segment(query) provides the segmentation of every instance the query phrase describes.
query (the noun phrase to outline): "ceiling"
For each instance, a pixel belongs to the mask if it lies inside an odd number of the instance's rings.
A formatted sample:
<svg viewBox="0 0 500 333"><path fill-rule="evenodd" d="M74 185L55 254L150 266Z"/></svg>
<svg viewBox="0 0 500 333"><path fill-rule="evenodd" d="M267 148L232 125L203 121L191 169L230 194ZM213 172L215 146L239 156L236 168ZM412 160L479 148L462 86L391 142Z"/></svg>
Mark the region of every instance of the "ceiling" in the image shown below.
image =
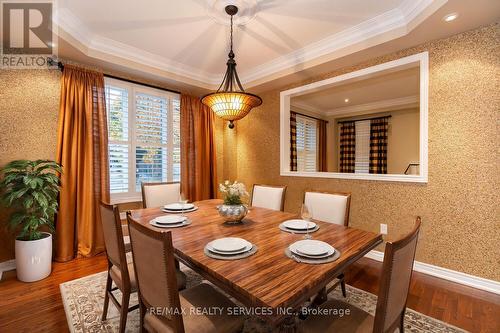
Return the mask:
<svg viewBox="0 0 500 333"><path fill-rule="evenodd" d="M410 46L422 39L427 40L460 32L499 19L500 1L492 0L356 0L188 0L178 1L150 0L146 2L127 0L59 0L56 21L58 28L60 57L97 65L102 68L125 73L181 87L194 88L200 91L215 88L222 79L229 45L228 18L223 9L226 4L233 3L239 6L240 12L235 19L235 50L239 73L245 88L269 88L269 84L300 75L307 76L346 57L384 45L386 54L394 47ZM450 24L442 21L443 12L460 10L460 18ZM428 30L422 35L422 26Z"/></svg>
<svg viewBox="0 0 500 333"><path fill-rule="evenodd" d="M330 116L352 112L365 111L376 111L392 109L400 109L418 105L419 87L419 67L412 68L390 73L381 73L374 77L326 88L315 92L294 97L291 100L291 106L299 109L321 115Z"/></svg>

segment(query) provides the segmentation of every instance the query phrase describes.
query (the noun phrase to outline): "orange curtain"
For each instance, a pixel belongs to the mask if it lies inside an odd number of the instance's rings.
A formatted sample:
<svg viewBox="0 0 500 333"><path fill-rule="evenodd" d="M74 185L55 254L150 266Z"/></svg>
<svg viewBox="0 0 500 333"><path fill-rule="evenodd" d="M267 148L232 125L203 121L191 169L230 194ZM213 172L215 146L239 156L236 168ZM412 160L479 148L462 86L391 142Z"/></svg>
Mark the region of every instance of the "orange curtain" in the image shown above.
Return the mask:
<svg viewBox="0 0 500 333"><path fill-rule="evenodd" d="M327 126L328 122L323 120L318 120L318 171L322 172L326 172L327 170Z"/></svg>
<svg viewBox="0 0 500 333"><path fill-rule="evenodd" d="M67 261L73 259L76 255L91 256L105 250L99 211L99 201L109 202L109 182L107 129L105 103L103 74L69 65L65 65L62 75L58 132L57 161L63 168L61 179L60 204L56 224L56 261Z"/></svg>
<svg viewBox="0 0 500 333"><path fill-rule="evenodd" d="M189 200L194 201L216 198L217 189L216 178L216 158L214 132L214 114L208 107L202 104L199 98L185 95L181 95L181 190Z"/></svg>

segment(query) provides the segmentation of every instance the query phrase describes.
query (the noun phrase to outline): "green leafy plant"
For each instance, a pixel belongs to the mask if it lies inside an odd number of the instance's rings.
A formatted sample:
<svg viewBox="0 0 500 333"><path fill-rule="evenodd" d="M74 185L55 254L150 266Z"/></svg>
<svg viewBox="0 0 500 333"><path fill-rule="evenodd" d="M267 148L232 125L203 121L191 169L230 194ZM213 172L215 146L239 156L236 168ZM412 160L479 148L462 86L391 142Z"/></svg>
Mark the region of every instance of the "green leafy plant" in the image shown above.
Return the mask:
<svg viewBox="0 0 500 333"><path fill-rule="evenodd" d="M13 208L13 212L10 217L10 224L13 229L20 231L17 239L26 240L36 240L44 237L40 229L45 226L54 233L54 216L57 212L58 206L57 199L60 187L60 180L57 174L62 172L61 166L54 161L46 160L38 160L34 161L24 160L18 160L8 163L1 171L3 178L0 182L1 200L4 206Z"/></svg>

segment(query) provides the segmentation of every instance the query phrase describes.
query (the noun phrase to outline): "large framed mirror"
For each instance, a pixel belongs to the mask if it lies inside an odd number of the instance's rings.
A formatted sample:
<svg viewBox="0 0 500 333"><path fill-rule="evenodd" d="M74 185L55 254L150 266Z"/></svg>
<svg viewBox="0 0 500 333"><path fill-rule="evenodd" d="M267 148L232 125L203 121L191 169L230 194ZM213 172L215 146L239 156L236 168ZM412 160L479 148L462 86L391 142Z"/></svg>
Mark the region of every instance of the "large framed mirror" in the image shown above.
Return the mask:
<svg viewBox="0 0 500 333"><path fill-rule="evenodd" d="M414 182L427 183L428 176L428 53L424 52L281 92L280 97L280 168L282 176L314 177Z"/></svg>

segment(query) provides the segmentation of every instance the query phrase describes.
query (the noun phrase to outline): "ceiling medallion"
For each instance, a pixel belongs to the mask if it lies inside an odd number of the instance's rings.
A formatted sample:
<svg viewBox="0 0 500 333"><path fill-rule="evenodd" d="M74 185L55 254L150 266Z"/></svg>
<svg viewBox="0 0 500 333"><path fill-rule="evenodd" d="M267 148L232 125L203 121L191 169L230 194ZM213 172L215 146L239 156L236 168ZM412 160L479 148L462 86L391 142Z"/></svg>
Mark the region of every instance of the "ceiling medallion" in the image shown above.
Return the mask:
<svg viewBox="0 0 500 333"><path fill-rule="evenodd" d="M218 116L225 120L229 121L229 128L234 128L234 121L241 119L247 115L252 108L262 105L262 100L259 96L245 92L242 86L236 71L236 66L235 55L233 51L233 16L238 12L238 8L234 5L227 5L225 8L226 13L230 16L231 29L230 36L230 51L228 55L227 65L227 69L222 82L216 92L205 95L200 101L209 107Z"/></svg>

